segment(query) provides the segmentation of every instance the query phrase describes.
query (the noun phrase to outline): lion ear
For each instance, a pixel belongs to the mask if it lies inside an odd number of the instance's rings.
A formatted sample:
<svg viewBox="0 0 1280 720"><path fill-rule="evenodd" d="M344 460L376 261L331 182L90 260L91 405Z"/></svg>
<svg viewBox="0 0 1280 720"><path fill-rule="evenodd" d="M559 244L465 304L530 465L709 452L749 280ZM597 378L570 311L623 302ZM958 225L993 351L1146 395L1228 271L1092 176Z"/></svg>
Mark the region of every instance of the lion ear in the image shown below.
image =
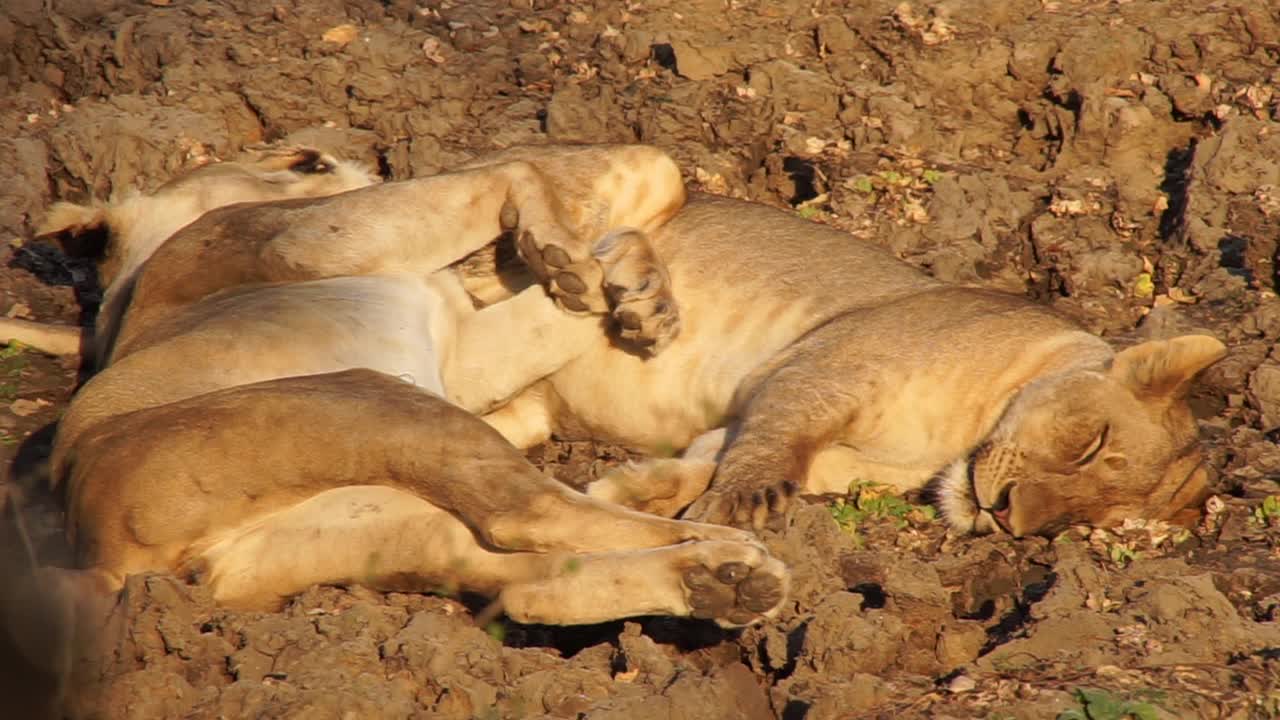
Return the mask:
<svg viewBox="0 0 1280 720"><path fill-rule="evenodd" d="M1188 335L1166 340L1149 341L1124 350L1115 356L1110 371L1112 377L1128 386L1139 396L1178 399L1186 396L1195 377L1202 371L1226 355L1226 347L1218 339L1205 335Z"/></svg>
<svg viewBox="0 0 1280 720"><path fill-rule="evenodd" d="M110 232L109 211L101 205L82 205L66 202L57 202L52 206L36 232L36 239L51 241L58 245L68 257L98 260L104 255Z"/></svg>

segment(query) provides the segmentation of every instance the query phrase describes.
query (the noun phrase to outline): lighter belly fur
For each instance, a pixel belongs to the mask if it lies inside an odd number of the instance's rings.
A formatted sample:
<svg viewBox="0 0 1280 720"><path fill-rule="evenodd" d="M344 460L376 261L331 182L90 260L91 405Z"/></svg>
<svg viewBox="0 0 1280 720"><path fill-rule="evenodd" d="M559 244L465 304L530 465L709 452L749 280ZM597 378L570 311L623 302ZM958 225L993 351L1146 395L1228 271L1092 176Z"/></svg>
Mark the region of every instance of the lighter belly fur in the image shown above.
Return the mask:
<svg viewBox="0 0 1280 720"><path fill-rule="evenodd" d="M640 358L602 343L551 376L552 384L573 417L575 428L597 438L613 440L656 453L667 453L687 446L696 436L722 425L740 411L733 403L743 380L808 329L813 314L805 302L757 303L738 312L726 312L724 305L688 292L681 297L684 326L680 336L656 358Z"/></svg>

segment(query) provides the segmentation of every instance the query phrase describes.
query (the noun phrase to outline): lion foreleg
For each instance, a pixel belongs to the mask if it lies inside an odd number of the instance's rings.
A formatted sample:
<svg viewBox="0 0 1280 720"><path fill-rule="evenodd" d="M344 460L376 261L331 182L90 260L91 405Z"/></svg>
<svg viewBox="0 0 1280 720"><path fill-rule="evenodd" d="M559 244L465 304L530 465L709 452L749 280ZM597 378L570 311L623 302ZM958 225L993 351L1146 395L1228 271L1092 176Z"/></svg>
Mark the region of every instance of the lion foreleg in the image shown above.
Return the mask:
<svg viewBox="0 0 1280 720"><path fill-rule="evenodd" d="M76 326L32 322L15 318L0 318L0 344L11 344L15 342L31 347L41 352L51 355L66 356L91 355L93 351L92 347L93 335L92 329Z"/></svg>
<svg viewBox="0 0 1280 720"><path fill-rule="evenodd" d="M601 341L604 329L599 318L568 315L556 306L541 287L535 286L524 290L511 299L489 306L458 320L452 342L441 363L441 374L448 399L473 413L485 413L548 376Z"/></svg>
<svg viewBox="0 0 1280 720"><path fill-rule="evenodd" d="M684 518L762 528L771 513L785 513L795 495L803 489L815 455L847 430L863 402L873 394L877 375L864 360L843 350L847 328L835 321L807 336L752 382L744 385L738 418L729 429L729 439L708 492L691 505Z"/></svg>

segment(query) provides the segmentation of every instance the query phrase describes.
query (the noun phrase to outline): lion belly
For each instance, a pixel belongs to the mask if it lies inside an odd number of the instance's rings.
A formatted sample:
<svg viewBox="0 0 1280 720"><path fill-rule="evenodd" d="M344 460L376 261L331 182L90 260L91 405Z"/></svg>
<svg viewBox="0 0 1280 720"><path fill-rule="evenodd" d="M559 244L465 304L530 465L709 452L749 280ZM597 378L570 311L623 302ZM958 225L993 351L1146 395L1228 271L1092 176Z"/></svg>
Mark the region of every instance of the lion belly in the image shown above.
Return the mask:
<svg viewBox="0 0 1280 720"><path fill-rule="evenodd" d="M622 351L604 341L555 373L550 379L563 404L557 428L561 436L606 439L650 452L667 453L683 449L698 435L725 424L738 413L739 389L745 379L813 325L815 315L805 303L790 302L729 305L716 301L715 296L689 292L681 297L684 327L679 337L657 357L645 358Z"/></svg>

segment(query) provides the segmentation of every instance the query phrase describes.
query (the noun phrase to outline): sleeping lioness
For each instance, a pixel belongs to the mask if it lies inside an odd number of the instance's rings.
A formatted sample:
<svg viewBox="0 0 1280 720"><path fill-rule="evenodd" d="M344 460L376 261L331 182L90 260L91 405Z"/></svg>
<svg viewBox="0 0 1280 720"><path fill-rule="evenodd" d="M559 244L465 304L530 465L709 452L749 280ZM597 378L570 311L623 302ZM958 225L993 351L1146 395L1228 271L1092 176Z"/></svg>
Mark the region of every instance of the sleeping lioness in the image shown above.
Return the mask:
<svg viewBox="0 0 1280 720"><path fill-rule="evenodd" d="M38 323L10 318L0 318L0 343L18 341L50 354L96 356L94 337L110 339L129 300L135 273L167 238L210 210L234 204L331 195L373 184L377 178L353 162L339 160L315 149L292 146L256 146L246 151L236 161L206 165L171 180L151 193L133 195L112 203L91 202L85 205L61 201L52 206L36 232L37 237L57 241L68 256L95 259L103 294L94 329Z"/></svg>
<svg viewBox="0 0 1280 720"><path fill-rule="evenodd" d="M231 206L204 215L163 243L137 272L128 308L102 370L76 394L56 434L50 476L67 494L68 528L84 583L115 592L127 575L150 570L174 570L207 583L217 601L237 607L270 607L316 583L364 582L375 587L424 591L445 587L497 595L509 616L522 621L569 625L653 613L710 618L727 627L755 623L778 612L787 590L787 571L747 531L657 517L577 493L538 472L517 450L468 412L489 409L556 369L562 343L586 347L607 328L599 314L567 315L539 284L478 310L471 297L498 294L497 278L483 274L466 281L448 267L505 234L514 234L537 279L553 283L558 301L575 311L612 313L637 354L659 353L678 329L678 315L662 271L638 235L605 233L611 253L596 257L589 241L618 222L655 227L684 201L684 189L672 160L652 148L622 147L545 149L530 161L496 159L436 177L370 187L326 198Z"/></svg>
<svg viewBox="0 0 1280 720"><path fill-rule="evenodd" d="M1195 509L1208 493L1208 477L1186 395L1195 375L1224 355L1222 342L1203 335L1148 342L1118 352L1059 313L1017 296L939 283L881 249L836 230L762 205L703 195L692 197L674 218L648 236L679 300L683 330L661 355L647 359L623 352L594 336L586 347L564 347L563 368L486 419L520 447L541 442L551 434L609 439L654 451L689 448L684 457L623 470L593 485L591 494L671 516L690 504L684 518L760 527L772 511L784 510L795 492L844 493L853 481L881 481L903 491L935 484L941 510L953 528L974 532L1051 533L1071 523L1114 524L1127 516L1170 519Z"/></svg>

